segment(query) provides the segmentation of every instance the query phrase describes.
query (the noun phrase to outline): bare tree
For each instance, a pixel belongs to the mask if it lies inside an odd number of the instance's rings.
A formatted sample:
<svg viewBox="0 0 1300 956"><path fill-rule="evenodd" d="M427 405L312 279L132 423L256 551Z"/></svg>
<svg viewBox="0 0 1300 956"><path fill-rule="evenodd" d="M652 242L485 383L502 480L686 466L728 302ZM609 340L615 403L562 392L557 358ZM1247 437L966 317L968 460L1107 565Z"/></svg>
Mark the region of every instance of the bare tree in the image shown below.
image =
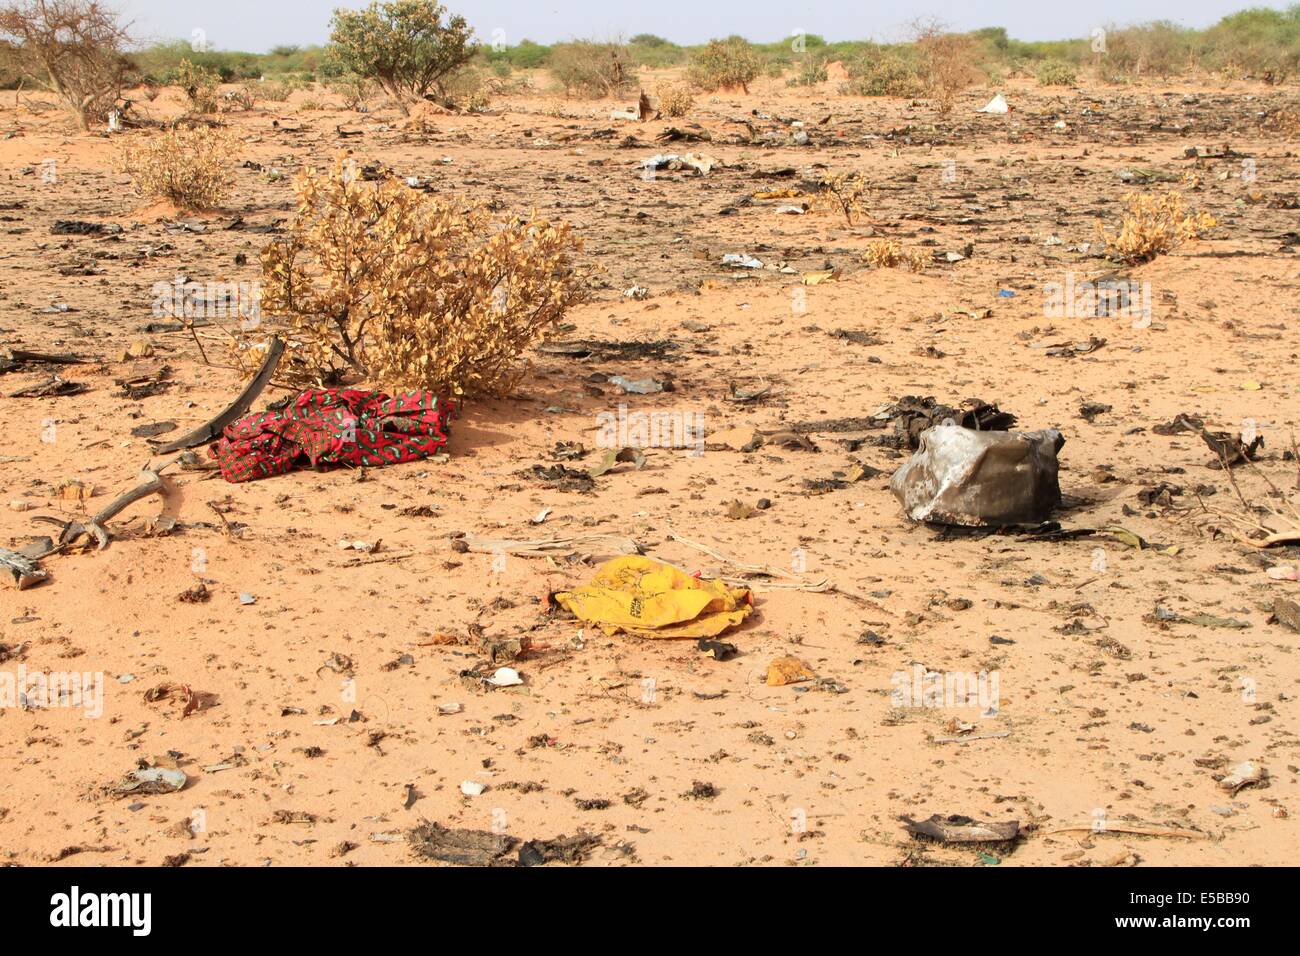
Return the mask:
<svg viewBox="0 0 1300 956"><path fill-rule="evenodd" d="M104 119L119 95L130 65L125 53L129 40L127 29L116 12L96 0L19 0L0 5L0 39L11 43L20 68L55 94L61 106L73 116L81 129L88 129L92 123Z"/></svg>

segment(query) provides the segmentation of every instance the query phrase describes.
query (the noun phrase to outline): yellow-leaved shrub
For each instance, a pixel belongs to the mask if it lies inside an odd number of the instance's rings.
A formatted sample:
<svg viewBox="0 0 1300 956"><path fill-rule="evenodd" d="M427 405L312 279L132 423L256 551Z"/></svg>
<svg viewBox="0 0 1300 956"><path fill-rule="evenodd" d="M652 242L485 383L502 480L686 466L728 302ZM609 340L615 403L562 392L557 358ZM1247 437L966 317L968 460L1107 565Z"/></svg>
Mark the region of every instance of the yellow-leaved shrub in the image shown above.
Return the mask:
<svg viewBox="0 0 1300 956"><path fill-rule="evenodd" d="M553 224L534 218L497 223L483 204L428 195L393 177L369 182L356 175L354 161L340 157L330 172L305 169L296 182L297 216L286 238L272 242L262 253L263 283L260 312L263 319L281 319L287 325L286 354L276 378L304 386L357 382L389 389L427 389L448 397L471 393L504 394L516 385L526 368L520 356L573 305L586 298L586 282L572 260L581 245L567 223ZM242 333L235 352L250 365L259 352L248 347L253 332Z"/></svg>

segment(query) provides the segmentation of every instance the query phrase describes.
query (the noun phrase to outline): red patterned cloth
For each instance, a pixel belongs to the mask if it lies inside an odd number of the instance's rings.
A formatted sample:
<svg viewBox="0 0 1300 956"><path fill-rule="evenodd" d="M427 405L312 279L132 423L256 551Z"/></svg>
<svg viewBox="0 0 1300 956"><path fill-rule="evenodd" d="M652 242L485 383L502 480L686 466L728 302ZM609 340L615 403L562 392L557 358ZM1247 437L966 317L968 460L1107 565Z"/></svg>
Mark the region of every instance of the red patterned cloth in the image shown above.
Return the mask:
<svg viewBox="0 0 1300 956"><path fill-rule="evenodd" d="M300 467L377 466L425 458L445 447L453 406L429 392L411 392L391 397L383 393L346 389L304 390L283 409L246 416L223 429L222 437L209 448L209 455L217 460L224 478L234 483L282 474Z"/></svg>

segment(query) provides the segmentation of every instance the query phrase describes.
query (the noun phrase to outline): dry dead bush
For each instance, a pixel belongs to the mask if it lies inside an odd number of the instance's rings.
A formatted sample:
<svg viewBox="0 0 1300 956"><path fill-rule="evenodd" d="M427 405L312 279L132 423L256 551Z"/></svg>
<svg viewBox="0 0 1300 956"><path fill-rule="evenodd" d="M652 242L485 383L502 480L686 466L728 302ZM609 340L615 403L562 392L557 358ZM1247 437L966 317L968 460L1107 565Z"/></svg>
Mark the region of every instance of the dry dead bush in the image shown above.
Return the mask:
<svg viewBox="0 0 1300 956"><path fill-rule="evenodd" d="M917 27L916 47L920 61L922 79L927 93L941 114L946 114L952 110L958 94L978 80L979 74L974 57L974 44L969 36L947 32L936 23Z"/></svg>
<svg viewBox="0 0 1300 956"><path fill-rule="evenodd" d="M821 179L821 188L813 197L814 208L837 212L844 216L848 225L853 226L856 218L865 215L867 209L866 200L870 187L860 172L828 174Z"/></svg>
<svg viewBox="0 0 1300 956"><path fill-rule="evenodd" d="M186 95L191 112L199 114L215 113L219 108L220 102L219 93L220 77L216 72L195 64L183 58L177 68L176 83Z"/></svg>
<svg viewBox="0 0 1300 956"><path fill-rule="evenodd" d="M1118 235L1112 236L1102 231L1102 236L1109 245L1114 257L1127 264L1135 264L1149 261L1176 248L1184 242L1198 237L1218 223L1208 212L1193 213L1187 210L1182 194L1171 189L1158 193L1129 193L1124 198L1126 209Z"/></svg>
<svg viewBox="0 0 1300 956"><path fill-rule="evenodd" d="M591 41L574 41L553 46L547 60L547 67L553 78L568 96L576 94L591 97L609 97L623 93L634 85L636 69L625 46L617 43L606 43Z"/></svg>
<svg viewBox="0 0 1300 956"><path fill-rule="evenodd" d="M303 386L358 381L392 389L425 388L443 395L508 392L525 372L520 355L586 295L586 279L573 268L573 255L581 246L568 225L535 220L496 225L484 205L424 194L391 177L371 183L356 175L354 162L339 158L330 172L303 171L296 183L297 215L287 238L273 242L263 251L262 317L281 317L290 327L286 357L277 376ZM246 332L236 339L236 356L247 371L258 356L255 340Z"/></svg>
<svg viewBox="0 0 1300 956"><path fill-rule="evenodd" d="M186 208L202 209L218 207L228 194L233 182L228 165L239 153L239 141L223 130L205 125L191 128L180 128L139 139L124 148L119 168L129 175L138 193L146 199L166 199Z"/></svg>
<svg viewBox="0 0 1300 956"><path fill-rule="evenodd" d="M30 77L54 93L63 109L72 115L81 129L88 130L93 122L104 121L119 96L130 66L124 52L131 40L113 9L92 0L22 0L0 6L0 42L8 42L16 71Z"/></svg>
<svg viewBox="0 0 1300 956"><path fill-rule="evenodd" d="M226 92L223 96L223 109L229 111L249 111L254 108L257 97L257 89L255 85L250 83L244 83L232 91Z"/></svg>
<svg viewBox="0 0 1300 956"><path fill-rule="evenodd" d="M915 273L923 272L927 263L927 258L921 250L906 249L896 240L878 239L869 243L864 255L869 264L877 268L896 268L901 267Z"/></svg>
<svg viewBox="0 0 1300 956"><path fill-rule="evenodd" d="M659 102L659 109L662 116L667 117L678 118L687 116L694 105L694 97L688 85L679 83L666 83L658 86L656 92Z"/></svg>

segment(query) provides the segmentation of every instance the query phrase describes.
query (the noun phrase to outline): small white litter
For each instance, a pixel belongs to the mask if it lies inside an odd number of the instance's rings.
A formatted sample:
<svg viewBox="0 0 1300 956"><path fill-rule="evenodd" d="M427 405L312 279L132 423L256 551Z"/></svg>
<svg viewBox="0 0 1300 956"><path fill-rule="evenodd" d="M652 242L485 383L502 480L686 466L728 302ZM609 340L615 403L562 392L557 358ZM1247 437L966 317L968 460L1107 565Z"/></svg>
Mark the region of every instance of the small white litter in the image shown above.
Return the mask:
<svg viewBox="0 0 1300 956"><path fill-rule="evenodd" d="M504 687L521 685L523 681L518 671L512 668L506 667L501 667L490 677L485 679L487 683L497 687Z"/></svg>
<svg viewBox="0 0 1300 956"><path fill-rule="evenodd" d="M1005 114L1010 112L1011 108L1003 95L999 93L992 98L985 106L975 112L998 114Z"/></svg>

